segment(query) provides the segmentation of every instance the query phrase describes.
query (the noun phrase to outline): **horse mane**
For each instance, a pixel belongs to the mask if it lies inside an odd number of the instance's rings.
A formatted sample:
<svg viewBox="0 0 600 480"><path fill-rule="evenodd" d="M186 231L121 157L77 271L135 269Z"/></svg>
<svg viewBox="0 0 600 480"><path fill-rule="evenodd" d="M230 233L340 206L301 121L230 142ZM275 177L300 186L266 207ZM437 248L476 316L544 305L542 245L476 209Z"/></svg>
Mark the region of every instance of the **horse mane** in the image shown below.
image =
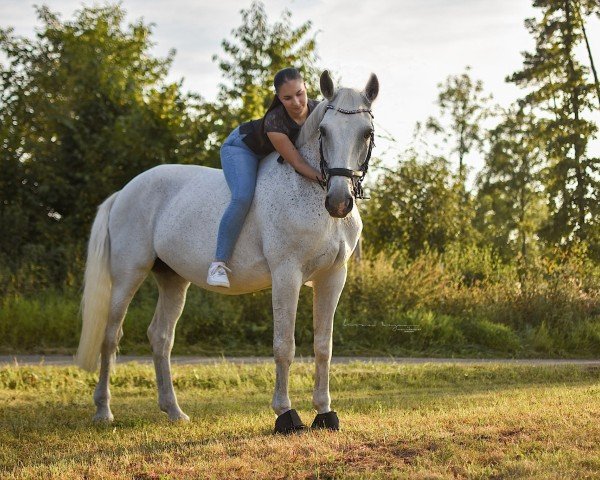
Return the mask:
<svg viewBox="0 0 600 480"><path fill-rule="evenodd" d="M325 100L320 102L311 113L303 124L296 142L296 146L300 148L310 141L316 135L319 126L327 110L327 105L332 104L337 107L341 107L350 110L370 107L362 93L354 89L348 88L340 88L335 94L332 100Z"/></svg>
<svg viewBox="0 0 600 480"><path fill-rule="evenodd" d="M299 148L309 142L316 133L326 111L326 107L329 102L330 101L324 100L318 104L305 121L301 128L295 145Z"/></svg>

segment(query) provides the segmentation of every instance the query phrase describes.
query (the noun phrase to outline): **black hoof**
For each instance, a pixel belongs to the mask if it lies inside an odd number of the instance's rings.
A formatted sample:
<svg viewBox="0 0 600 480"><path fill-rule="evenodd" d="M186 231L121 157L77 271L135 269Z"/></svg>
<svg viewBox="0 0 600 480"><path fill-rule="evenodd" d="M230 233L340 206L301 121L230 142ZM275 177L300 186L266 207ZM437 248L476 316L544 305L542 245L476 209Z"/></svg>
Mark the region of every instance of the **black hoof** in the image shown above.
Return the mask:
<svg viewBox="0 0 600 480"><path fill-rule="evenodd" d="M310 428L317 429L327 429L337 431L339 430L339 420L337 415L335 411L331 411L326 413L321 414L317 414Z"/></svg>
<svg viewBox="0 0 600 480"><path fill-rule="evenodd" d="M296 410L292 409L278 416L276 420L275 425L274 433L289 434L301 431L306 429L307 427L301 420Z"/></svg>

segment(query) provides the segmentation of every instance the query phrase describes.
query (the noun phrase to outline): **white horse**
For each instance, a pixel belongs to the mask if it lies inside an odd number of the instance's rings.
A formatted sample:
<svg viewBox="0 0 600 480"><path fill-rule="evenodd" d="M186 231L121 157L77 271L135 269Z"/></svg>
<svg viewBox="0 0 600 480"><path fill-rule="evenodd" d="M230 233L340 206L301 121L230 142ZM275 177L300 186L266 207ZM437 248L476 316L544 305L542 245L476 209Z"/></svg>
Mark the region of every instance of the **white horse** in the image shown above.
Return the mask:
<svg viewBox="0 0 600 480"><path fill-rule="evenodd" d="M93 398L97 408L94 420L111 422L113 417L110 407L109 376L122 330L123 321L131 299L151 270L159 288L159 299L148 333L152 348L157 381L159 407L172 420L189 420L180 408L172 384L170 359L175 327L184 307L186 292L191 283L212 291L234 295L272 288L274 331L273 349L276 366L276 378L272 407L278 416L275 431L284 433L305 428L291 404L288 394L289 369L295 354L294 330L299 290L304 283L312 286L314 294L314 350L316 367L313 404L317 412L313 427L338 429L338 418L330 407L329 378L334 313L346 279L346 263L357 244L363 226L357 208L353 208L353 197L372 147L373 127L370 109L379 89L377 77L372 73L363 92L346 88L336 90L326 70L321 77L321 91L327 100L320 103L306 121L296 142L303 157L317 167L321 164L328 175L327 191L296 173L288 164L278 164L276 151L260 162L254 199L230 262L231 288L212 287L206 284L206 273L213 258L220 219L230 199L230 193L221 170L192 165L161 165L142 173L101 204L93 224L89 241L82 306L83 324L76 362L82 368L94 371L100 358L100 376Z"/></svg>

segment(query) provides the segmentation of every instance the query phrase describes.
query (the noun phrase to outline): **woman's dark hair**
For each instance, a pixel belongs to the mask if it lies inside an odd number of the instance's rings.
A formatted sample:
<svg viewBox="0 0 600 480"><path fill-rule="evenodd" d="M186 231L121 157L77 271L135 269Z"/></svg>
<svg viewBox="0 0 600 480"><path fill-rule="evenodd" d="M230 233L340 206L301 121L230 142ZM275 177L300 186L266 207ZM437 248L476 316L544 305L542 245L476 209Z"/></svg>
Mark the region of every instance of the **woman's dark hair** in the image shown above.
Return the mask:
<svg viewBox="0 0 600 480"><path fill-rule="evenodd" d="M274 77L273 83L275 90L275 94L271 102L271 103L261 121L260 128L260 132L264 133L264 126L266 115L271 111L278 106L282 104L278 96L279 90L281 86L285 83L290 80L299 80L303 81L302 75L298 69L292 67L288 67L277 72Z"/></svg>

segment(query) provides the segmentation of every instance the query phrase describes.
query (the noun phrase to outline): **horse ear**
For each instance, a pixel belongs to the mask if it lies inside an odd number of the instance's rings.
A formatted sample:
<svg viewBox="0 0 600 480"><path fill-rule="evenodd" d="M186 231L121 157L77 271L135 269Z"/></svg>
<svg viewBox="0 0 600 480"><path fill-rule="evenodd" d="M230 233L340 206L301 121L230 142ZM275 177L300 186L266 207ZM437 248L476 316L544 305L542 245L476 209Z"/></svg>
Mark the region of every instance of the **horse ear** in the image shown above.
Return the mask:
<svg viewBox="0 0 600 480"><path fill-rule="evenodd" d="M320 77L320 88L322 93L326 99L330 100L333 98L335 91L334 85L328 70L324 70Z"/></svg>
<svg viewBox="0 0 600 480"><path fill-rule="evenodd" d="M365 88L363 92L367 100L371 103L375 100L378 94L379 90L379 84L377 76L372 72Z"/></svg>

